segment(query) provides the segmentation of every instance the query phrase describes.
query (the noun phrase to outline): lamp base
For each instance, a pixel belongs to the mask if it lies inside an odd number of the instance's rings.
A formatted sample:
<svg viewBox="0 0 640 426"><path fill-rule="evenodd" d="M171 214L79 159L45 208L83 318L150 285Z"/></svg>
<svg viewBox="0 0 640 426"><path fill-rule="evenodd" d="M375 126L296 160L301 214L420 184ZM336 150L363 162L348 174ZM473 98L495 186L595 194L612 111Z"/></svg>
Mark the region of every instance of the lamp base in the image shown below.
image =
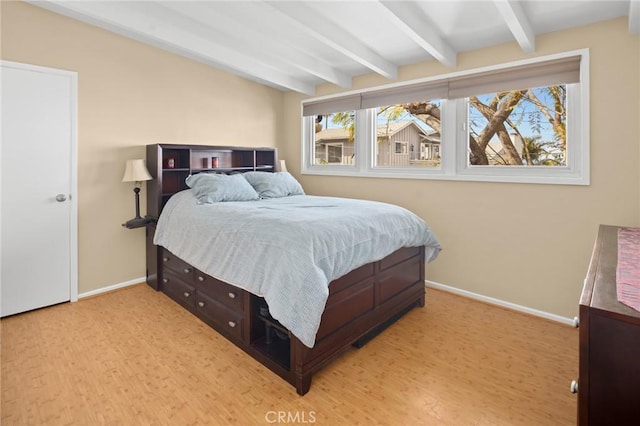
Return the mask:
<svg viewBox="0 0 640 426"><path fill-rule="evenodd" d="M151 221L147 218L144 218L138 217L128 221L121 225L129 229L143 227L147 226L150 222Z"/></svg>
<svg viewBox="0 0 640 426"><path fill-rule="evenodd" d="M139 200L139 196L140 188L138 185L142 182L136 182L136 188L134 186L135 202L135 206L136 214L135 218L128 221L121 226L125 227L129 229L143 227L150 223L149 218L142 218L140 215Z"/></svg>

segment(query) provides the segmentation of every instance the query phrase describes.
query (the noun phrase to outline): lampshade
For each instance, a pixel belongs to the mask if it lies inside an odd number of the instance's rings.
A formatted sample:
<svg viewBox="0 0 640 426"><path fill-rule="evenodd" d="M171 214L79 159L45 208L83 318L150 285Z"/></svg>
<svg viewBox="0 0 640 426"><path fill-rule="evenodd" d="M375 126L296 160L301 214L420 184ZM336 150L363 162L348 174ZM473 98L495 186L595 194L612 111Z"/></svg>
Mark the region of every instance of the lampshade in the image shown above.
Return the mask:
<svg viewBox="0 0 640 426"><path fill-rule="evenodd" d="M144 159L135 159L131 160L127 160L126 165L125 172L123 177L122 182L138 182L143 181L152 180L152 177L146 168Z"/></svg>

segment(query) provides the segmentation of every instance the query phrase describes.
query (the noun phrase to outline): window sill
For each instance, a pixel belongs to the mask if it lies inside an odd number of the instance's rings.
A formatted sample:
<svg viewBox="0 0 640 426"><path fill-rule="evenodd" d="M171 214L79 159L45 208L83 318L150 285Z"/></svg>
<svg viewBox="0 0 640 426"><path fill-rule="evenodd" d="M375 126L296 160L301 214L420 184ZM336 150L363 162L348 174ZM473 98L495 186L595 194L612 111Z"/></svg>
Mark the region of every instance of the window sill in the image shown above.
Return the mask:
<svg viewBox="0 0 640 426"><path fill-rule="evenodd" d="M558 176L553 177L548 175L542 176L528 175L493 175L486 172L482 174L475 174L467 173L454 175L452 174L446 174L439 170L429 171L412 172L401 170L383 170L377 169L373 170L361 171L351 168L342 170L332 169L319 170L316 168L302 170L302 175L372 178L410 179L427 180L439 180L481 182L517 183L534 184L569 185L578 185L585 186L590 184L589 177L585 176L570 175L563 173Z"/></svg>

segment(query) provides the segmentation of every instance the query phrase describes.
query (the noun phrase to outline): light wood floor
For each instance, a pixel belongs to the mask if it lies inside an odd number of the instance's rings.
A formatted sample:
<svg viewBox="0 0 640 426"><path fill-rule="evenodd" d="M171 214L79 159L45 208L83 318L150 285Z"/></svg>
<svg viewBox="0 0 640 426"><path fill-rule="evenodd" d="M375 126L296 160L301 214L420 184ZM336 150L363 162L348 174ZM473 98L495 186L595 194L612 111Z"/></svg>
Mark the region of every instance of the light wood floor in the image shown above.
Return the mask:
<svg viewBox="0 0 640 426"><path fill-rule="evenodd" d="M107 294L6 318L1 321L1 407L2 425L212 425L229 424L250 425L294 423L326 425L574 425L576 416L576 396L569 393L569 382L577 376L577 333L575 329L435 290L428 289L426 308L413 310L363 348L350 351L314 376L310 392L302 398L290 386L162 294L144 285L138 285Z"/></svg>

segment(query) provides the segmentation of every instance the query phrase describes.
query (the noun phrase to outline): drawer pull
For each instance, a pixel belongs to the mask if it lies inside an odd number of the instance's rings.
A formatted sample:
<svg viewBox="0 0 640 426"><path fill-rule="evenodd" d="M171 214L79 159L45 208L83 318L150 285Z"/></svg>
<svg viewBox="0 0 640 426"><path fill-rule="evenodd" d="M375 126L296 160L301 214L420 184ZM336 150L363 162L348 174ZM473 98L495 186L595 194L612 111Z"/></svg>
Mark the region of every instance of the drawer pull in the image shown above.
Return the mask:
<svg viewBox="0 0 640 426"><path fill-rule="evenodd" d="M574 317L573 319L573 323L572 324L574 328L578 328L580 322L578 317Z"/></svg>
<svg viewBox="0 0 640 426"><path fill-rule="evenodd" d="M574 380L571 382L570 389L571 393L575 394L578 393L578 381Z"/></svg>
<svg viewBox="0 0 640 426"><path fill-rule="evenodd" d="M162 280L164 284L165 282L165 284L169 282L169 279L168 278L163 278Z"/></svg>
<svg viewBox="0 0 640 426"><path fill-rule="evenodd" d="M169 258L167 257L163 257L163 262L168 262L169 260Z"/></svg>
<svg viewBox="0 0 640 426"><path fill-rule="evenodd" d="M234 328L236 327L237 323L234 321L229 321L228 323L229 327Z"/></svg>
<svg viewBox="0 0 640 426"><path fill-rule="evenodd" d="M204 277L199 275L198 278L197 276L198 281L202 282L206 279Z"/></svg>
<svg viewBox="0 0 640 426"><path fill-rule="evenodd" d="M229 291L228 296L230 299L234 299L236 298L236 294L232 292L230 292Z"/></svg>
<svg viewBox="0 0 640 426"><path fill-rule="evenodd" d="M191 270L188 268L184 268L183 271L185 274L189 274Z"/></svg>
<svg viewBox="0 0 640 426"><path fill-rule="evenodd" d="M201 301L199 301L198 304L198 306L202 308L203 307L205 306L205 302Z"/></svg>
<svg viewBox="0 0 640 426"><path fill-rule="evenodd" d="M191 295L190 292L186 292L186 291L182 294L187 298Z"/></svg>

